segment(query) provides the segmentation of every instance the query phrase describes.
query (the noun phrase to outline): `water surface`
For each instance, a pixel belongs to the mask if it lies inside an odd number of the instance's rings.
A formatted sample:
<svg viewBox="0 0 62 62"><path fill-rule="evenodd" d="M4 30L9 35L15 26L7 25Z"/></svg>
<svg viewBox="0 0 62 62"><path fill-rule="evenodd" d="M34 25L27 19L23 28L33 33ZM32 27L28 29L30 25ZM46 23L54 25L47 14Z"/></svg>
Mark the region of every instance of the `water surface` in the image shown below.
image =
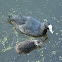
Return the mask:
<svg viewBox="0 0 62 62"><path fill-rule="evenodd" d="M60 0L0 0L0 62L9 62L7 61L12 62L62 62L62 60L59 59L61 55L62 58L62 1ZM48 39L43 42L45 44L41 47L43 48L41 48L34 50L31 52L25 55L25 54L23 55L22 53L21 56L16 60L13 59L19 56L19 55L17 52L16 54L15 47L18 41L19 42L25 40L32 40L37 39L42 42L42 41L39 36L38 38L29 36L22 34L19 30L15 29L14 31L13 27L15 27L9 23L8 20L8 15L12 15L14 14L19 14L29 16L31 16L42 22L47 21L45 22L50 22L53 26L54 33L53 35L48 31L47 33Z"/></svg>

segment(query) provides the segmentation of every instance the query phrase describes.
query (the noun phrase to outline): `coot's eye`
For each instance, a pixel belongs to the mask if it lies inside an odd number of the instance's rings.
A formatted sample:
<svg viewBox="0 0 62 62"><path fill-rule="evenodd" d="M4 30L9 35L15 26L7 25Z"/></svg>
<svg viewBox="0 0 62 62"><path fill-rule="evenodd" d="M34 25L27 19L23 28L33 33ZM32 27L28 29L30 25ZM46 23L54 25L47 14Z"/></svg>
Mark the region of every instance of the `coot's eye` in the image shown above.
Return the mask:
<svg viewBox="0 0 62 62"><path fill-rule="evenodd" d="M40 43L39 40L38 43Z"/></svg>

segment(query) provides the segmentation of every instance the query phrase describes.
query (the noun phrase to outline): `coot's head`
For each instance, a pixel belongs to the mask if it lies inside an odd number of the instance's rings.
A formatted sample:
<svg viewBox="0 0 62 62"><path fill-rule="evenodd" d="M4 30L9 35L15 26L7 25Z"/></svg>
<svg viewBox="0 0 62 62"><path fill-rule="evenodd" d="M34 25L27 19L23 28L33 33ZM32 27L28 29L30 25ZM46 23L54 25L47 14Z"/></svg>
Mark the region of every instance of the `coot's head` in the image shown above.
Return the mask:
<svg viewBox="0 0 62 62"><path fill-rule="evenodd" d="M45 24L44 24L46 29L47 29L53 34L54 31L52 29L52 25L51 24L46 22Z"/></svg>
<svg viewBox="0 0 62 62"><path fill-rule="evenodd" d="M43 43L42 43L37 40L34 41L35 45L40 46L42 44L43 46Z"/></svg>

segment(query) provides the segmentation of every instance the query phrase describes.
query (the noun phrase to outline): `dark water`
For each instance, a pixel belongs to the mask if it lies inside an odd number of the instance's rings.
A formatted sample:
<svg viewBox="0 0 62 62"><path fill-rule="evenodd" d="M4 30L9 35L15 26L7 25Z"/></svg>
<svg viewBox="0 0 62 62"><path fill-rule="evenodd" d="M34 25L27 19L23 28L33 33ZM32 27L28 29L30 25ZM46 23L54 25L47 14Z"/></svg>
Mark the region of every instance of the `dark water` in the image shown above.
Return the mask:
<svg viewBox="0 0 62 62"><path fill-rule="evenodd" d="M62 0L0 0L0 62L62 62L62 60L59 59L62 57ZM40 38L39 37L37 38L25 35L21 33L20 32L20 31L16 29L14 31L13 27L15 27L9 23L8 22L8 15L12 15L13 14L18 14L31 16L37 19L42 22L45 21L46 21L50 22L53 26L54 33L53 35L48 31L47 33L48 39L43 42L45 44L41 47L43 48L41 48L34 50L28 54L25 55L21 54L21 55L18 59L14 60L14 58L18 57L19 55L17 52L16 54L15 47L18 41L19 42L23 40L32 40L37 39L42 42Z"/></svg>

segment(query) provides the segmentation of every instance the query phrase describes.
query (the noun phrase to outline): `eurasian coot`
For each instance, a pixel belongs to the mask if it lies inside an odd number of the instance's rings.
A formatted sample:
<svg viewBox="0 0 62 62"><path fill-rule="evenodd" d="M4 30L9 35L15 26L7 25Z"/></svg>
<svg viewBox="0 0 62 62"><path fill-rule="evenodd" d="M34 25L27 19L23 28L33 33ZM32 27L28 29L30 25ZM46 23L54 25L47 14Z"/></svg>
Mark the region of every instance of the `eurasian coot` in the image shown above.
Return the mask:
<svg viewBox="0 0 62 62"><path fill-rule="evenodd" d="M16 15L12 15L14 16L9 16L9 20L12 24L16 26L17 30L18 29L25 34L32 36L42 36L46 34L47 30L48 29L53 35L52 26L50 23L46 22L41 23L41 22L32 17L28 16L24 16Z"/></svg>
<svg viewBox="0 0 62 62"><path fill-rule="evenodd" d="M40 46L42 43L37 40L25 40L27 41L23 41L17 44L16 47L16 52L20 53L18 54L24 53L24 54L28 53L33 50Z"/></svg>

